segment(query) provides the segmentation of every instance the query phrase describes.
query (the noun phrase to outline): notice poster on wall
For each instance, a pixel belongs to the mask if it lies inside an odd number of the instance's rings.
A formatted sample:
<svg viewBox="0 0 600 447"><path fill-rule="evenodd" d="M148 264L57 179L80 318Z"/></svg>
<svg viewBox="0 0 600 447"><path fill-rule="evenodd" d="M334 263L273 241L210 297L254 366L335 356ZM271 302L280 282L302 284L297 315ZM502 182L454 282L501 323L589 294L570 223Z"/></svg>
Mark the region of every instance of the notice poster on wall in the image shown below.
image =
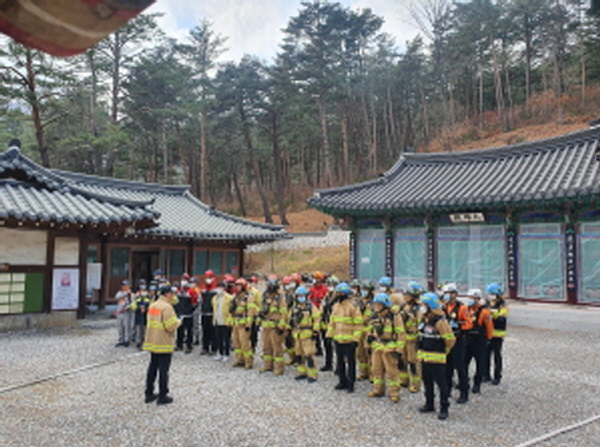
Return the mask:
<svg viewBox="0 0 600 447"><path fill-rule="evenodd" d="M52 305L52 310L75 310L78 308L79 300L79 269L74 268L58 268L53 270Z"/></svg>
<svg viewBox="0 0 600 447"><path fill-rule="evenodd" d="M86 287L88 291L101 289L102 271L102 263L87 263L87 285Z"/></svg>

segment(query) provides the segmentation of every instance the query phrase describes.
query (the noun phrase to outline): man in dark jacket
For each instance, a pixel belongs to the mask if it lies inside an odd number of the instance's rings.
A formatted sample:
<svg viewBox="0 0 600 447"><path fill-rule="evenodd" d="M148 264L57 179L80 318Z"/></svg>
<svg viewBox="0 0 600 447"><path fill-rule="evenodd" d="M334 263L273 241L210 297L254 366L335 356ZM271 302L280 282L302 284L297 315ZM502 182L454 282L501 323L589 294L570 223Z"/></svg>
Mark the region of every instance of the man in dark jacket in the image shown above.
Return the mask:
<svg viewBox="0 0 600 447"><path fill-rule="evenodd" d="M181 325L177 331L177 350L183 350L184 342L186 346L185 353L188 354L192 352L193 334L193 318L194 308L192 304L192 299L189 293L188 293L190 285L187 281L181 281L181 287L178 293L178 302L175 307L178 316L181 320Z"/></svg>
<svg viewBox="0 0 600 447"><path fill-rule="evenodd" d="M212 299L216 294L217 283L215 280L215 273L211 270L205 271L205 282L201 289L200 301L201 311L202 339L202 350L201 355L207 355L215 352L215 343L213 319Z"/></svg>

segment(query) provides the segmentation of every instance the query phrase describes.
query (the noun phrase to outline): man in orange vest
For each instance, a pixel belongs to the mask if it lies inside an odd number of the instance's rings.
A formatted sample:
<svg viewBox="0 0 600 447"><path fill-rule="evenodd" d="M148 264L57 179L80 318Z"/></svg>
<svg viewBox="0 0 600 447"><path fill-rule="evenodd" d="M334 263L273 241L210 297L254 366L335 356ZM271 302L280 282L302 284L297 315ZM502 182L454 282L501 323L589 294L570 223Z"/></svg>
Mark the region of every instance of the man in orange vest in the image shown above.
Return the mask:
<svg viewBox="0 0 600 447"><path fill-rule="evenodd" d="M482 296L481 289L471 289L468 293L469 298L468 317L472 324L471 328L466 330L467 336L466 367L468 372L470 362L474 357L476 364L476 371L473 382L473 387L471 391L475 394L479 393L484 371L485 363L485 355L489 342L493 336L494 328L491 314L489 310L486 306L487 302Z"/></svg>
<svg viewBox="0 0 600 447"><path fill-rule="evenodd" d="M469 378L465 360L466 350L466 331L472 328L472 322L468 319L467 306L457 299L458 295L458 290L456 284L451 283L443 286L446 317L455 336L456 342L454 346L448 354L446 367L447 369L447 382L451 392L452 381L454 370L456 370L458 376L460 395L456 402L462 404L468 402Z"/></svg>

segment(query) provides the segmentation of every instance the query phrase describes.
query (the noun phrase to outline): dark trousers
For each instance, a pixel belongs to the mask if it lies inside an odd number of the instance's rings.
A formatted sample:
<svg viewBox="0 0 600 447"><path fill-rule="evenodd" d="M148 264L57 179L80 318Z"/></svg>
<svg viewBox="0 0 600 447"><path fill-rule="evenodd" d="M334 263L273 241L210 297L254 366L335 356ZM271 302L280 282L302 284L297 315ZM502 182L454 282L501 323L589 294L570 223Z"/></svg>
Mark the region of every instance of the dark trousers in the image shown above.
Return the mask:
<svg viewBox="0 0 600 447"><path fill-rule="evenodd" d="M356 343L335 343L336 348L337 362L337 372L340 384L346 387L353 387L356 379L356 362L355 357Z"/></svg>
<svg viewBox="0 0 600 447"><path fill-rule="evenodd" d="M467 367L467 364L465 360L466 352L466 336L458 335L456 338L456 342L454 346L447 357L446 370L446 381L450 394L451 392L453 373L456 369L458 377L459 389L462 396L468 396L469 382Z"/></svg>
<svg viewBox="0 0 600 447"><path fill-rule="evenodd" d="M333 363L333 339L325 336L326 331L321 331L321 336L323 340L324 349L325 353L325 366L330 367L332 367Z"/></svg>
<svg viewBox="0 0 600 447"><path fill-rule="evenodd" d="M148 368L146 380L146 390L145 392L146 396L150 396L154 394L154 384L158 372L159 378L159 398L164 398L169 393L168 384L168 377L172 354L168 353L161 354L155 353L151 353L150 363Z"/></svg>
<svg viewBox="0 0 600 447"><path fill-rule="evenodd" d="M252 350L255 351L257 345L258 339L259 325L255 324L257 323L252 323L251 330L251 342Z"/></svg>
<svg viewBox="0 0 600 447"><path fill-rule="evenodd" d="M424 387L426 403L427 407L433 408L435 398L434 383L437 383L440 395L440 404L441 410L447 410L449 405L448 399L449 397L449 391L448 384L446 380L446 365L441 363L432 363L422 362L422 376Z"/></svg>
<svg viewBox="0 0 600 447"><path fill-rule="evenodd" d="M182 322L177 331L177 339L176 343L178 348L182 349L185 342L186 347L191 350L193 341L193 319L191 316L189 317L182 318Z"/></svg>
<svg viewBox="0 0 600 447"><path fill-rule="evenodd" d="M316 345L316 355L318 356L322 356L323 354L322 341L323 343L325 339L323 336L321 331L319 331L317 332Z"/></svg>
<svg viewBox="0 0 600 447"><path fill-rule="evenodd" d="M223 356L229 356L230 352L232 328L228 326L222 325L216 325L215 327L216 349L218 353Z"/></svg>
<svg viewBox="0 0 600 447"><path fill-rule="evenodd" d="M215 335L213 323L213 315L202 315L201 319L202 329L202 347L203 351L215 351Z"/></svg>
<svg viewBox="0 0 600 447"><path fill-rule="evenodd" d="M468 371L471 360L475 359L476 368L473 383L476 386L480 386L482 382L484 367L485 355L487 348L487 340L484 336L476 335L469 335L467 339L466 357L465 362L467 370Z"/></svg>
<svg viewBox="0 0 600 447"><path fill-rule="evenodd" d="M503 360L502 355L503 337L492 338L489 344L487 355L487 359L485 373L489 376L490 369L491 365L492 358L494 362L494 371L493 378L496 380L500 380L502 377Z"/></svg>

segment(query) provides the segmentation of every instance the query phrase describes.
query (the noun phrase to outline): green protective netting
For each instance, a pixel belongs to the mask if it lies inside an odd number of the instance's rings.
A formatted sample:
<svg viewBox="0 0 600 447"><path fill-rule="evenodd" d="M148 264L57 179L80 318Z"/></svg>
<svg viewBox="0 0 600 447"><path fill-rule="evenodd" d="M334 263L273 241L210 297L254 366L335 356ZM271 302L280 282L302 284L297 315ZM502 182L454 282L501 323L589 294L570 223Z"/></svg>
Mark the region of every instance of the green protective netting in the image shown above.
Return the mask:
<svg viewBox="0 0 600 447"><path fill-rule="evenodd" d="M357 255L356 259L357 271L357 278L363 281L370 280L375 282L385 275L385 230L361 230L357 232Z"/></svg>
<svg viewBox="0 0 600 447"><path fill-rule="evenodd" d="M600 302L600 224L582 224L579 239L579 267L580 271L579 296L580 301L587 302Z"/></svg>
<svg viewBox="0 0 600 447"><path fill-rule="evenodd" d="M402 289L406 289L406 284L410 281L416 281L425 287L427 282L426 273L426 250L427 244L425 230L424 228L404 228L395 230L394 241L394 285Z"/></svg>
<svg viewBox="0 0 600 447"><path fill-rule="evenodd" d="M565 301L564 288L564 239L560 224L524 224L520 226L519 243L519 296L526 298L537 298L547 300Z"/></svg>
<svg viewBox="0 0 600 447"><path fill-rule="evenodd" d="M465 293L471 288L478 288L484 291L488 283L495 282L506 284L505 248L505 234L503 226L483 226L473 225L438 229L437 248L437 270L439 283L452 282L456 283L461 293Z"/></svg>

